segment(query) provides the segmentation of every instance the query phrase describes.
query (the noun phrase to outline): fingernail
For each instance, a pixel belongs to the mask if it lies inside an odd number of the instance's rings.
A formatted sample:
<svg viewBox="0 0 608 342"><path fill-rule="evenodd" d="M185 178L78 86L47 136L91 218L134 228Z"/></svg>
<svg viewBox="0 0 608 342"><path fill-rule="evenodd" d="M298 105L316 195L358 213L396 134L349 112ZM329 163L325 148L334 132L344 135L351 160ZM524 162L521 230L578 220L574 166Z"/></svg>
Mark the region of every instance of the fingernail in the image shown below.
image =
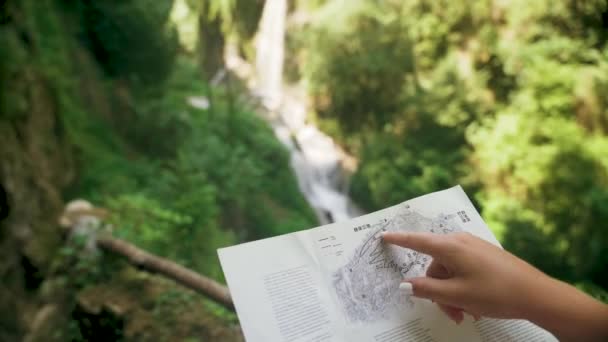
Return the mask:
<svg viewBox="0 0 608 342"><path fill-rule="evenodd" d="M406 295L413 295L413 287L411 283L407 282L402 282L401 284L400 282L399 288L402 293Z"/></svg>

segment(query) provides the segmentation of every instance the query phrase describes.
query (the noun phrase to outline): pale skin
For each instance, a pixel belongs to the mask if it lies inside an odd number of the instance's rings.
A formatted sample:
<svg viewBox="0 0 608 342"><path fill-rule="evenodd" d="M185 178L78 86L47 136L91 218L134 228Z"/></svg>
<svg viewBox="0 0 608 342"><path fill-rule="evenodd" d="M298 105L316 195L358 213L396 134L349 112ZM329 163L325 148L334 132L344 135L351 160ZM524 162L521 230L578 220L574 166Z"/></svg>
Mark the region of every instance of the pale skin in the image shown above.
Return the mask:
<svg viewBox="0 0 608 342"><path fill-rule="evenodd" d="M384 242L415 250L429 255L434 258L425 276L405 280L413 285L413 296L434 301L453 320L459 323L464 319L464 314L468 313L476 319L481 317L526 319L553 333L560 341L608 341L608 305L596 300L572 286L548 276L524 261L504 250L486 241L467 233L457 233L445 235L426 233L383 233Z"/></svg>

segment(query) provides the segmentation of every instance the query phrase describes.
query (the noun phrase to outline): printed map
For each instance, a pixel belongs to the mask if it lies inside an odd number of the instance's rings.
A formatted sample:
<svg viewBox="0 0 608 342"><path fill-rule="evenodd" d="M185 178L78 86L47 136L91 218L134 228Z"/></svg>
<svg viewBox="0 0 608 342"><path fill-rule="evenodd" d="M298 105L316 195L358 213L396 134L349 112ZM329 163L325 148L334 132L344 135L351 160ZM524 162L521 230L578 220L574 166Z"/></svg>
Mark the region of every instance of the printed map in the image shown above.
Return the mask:
<svg viewBox="0 0 608 342"><path fill-rule="evenodd" d="M424 275L431 260L429 256L412 250L384 244L381 239L380 234L385 231L429 232L443 234L462 230L456 222L457 214L440 214L433 218L426 217L411 208L406 202L398 207L396 215L365 227L367 234L361 232L363 239L345 265L336 270L333 274L333 288L346 316L352 323L361 322L372 322L390 317L397 311L412 307L413 303L408 296L400 294L399 285L402 279Z"/></svg>

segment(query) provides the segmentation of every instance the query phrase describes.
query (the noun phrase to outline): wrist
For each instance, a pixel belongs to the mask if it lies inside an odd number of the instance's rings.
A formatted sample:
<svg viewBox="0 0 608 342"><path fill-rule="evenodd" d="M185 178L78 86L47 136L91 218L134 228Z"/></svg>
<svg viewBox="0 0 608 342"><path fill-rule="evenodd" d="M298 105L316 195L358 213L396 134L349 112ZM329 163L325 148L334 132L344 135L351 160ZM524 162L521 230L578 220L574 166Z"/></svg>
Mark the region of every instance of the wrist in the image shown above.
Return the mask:
<svg viewBox="0 0 608 342"><path fill-rule="evenodd" d="M528 303L522 313L521 317L534 323L551 332L561 341L583 340L588 341L605 341L608 337L608 306L596 300L567 283L545 276L545 279L541 280L530 293L527 299Z"/></svg>
<svg viewBox="0 0 608 342"><path fill-rule="evenodd" d="M536 322L546 317L545 313L554 310L555 297L558 296L557 285L557 281L554 279L539 271L537 271L528 277L524 284L519 297L515 318L525 319L532 322Z"/></svg>
<svg viewBox="0 0 608 342"><path fill-rule="evenodd" d="M559 299L564 289L560 289L561 285L558 281L547 276L545 276L532 282L529 286L525 296L522 297L523 301L521 307L520 317L527 320L540 324L558 314L562 310Z"/></svg>

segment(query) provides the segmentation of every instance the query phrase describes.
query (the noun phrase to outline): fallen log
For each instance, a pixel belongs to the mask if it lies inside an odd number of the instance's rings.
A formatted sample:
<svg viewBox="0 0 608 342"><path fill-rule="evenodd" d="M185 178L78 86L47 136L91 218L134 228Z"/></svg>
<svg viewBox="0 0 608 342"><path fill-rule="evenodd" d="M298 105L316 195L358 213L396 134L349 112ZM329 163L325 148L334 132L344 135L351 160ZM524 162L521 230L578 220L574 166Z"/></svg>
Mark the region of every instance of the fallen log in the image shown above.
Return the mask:
<svg viewBox="0 0 608 342"><path fill-rule="evenodd" d="M170 260L159 257L145 251L123 240L112 237L99 237L97 240L97 246L106 251L125 257L130 263L139 268L150 272L159 274L171 279L182 285L195 291L209 298L230 310L235 311L234 306L228 288L212 279L199 274Z"/></svg>
<svg viewBox="0 0 608 342"><path fill-rule="evenodd" d="M94 207L88 202L81 199L69 202L59 220L60 225L67 229L68 236L81 235L87 239L86 248L90 250L98 248L123 257L130 263L139 268L152 273L159 274L171 279L185 287L189 288L218 303L231 311L235 310L228 288L214 280L167 259L152 254L126 241L113 237L109 234L99 234L95 227L100 226L103 219L108 215L104 209Z"/></svg>

